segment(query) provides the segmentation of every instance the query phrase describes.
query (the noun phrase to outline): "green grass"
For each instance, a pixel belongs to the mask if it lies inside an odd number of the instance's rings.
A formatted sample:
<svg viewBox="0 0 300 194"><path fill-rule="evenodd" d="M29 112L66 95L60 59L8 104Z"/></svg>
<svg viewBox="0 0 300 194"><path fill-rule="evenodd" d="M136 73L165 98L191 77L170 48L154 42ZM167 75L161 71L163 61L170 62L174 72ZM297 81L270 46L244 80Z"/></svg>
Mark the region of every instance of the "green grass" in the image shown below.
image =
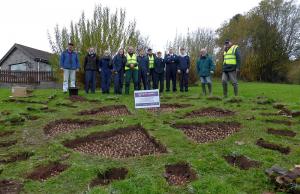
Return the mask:
<svg viewBox="0 0 300 194"><path fill-rule="evenodd" d="M0 130L16 130L15 134L11 136L0 138L0 142L17 139L18 144L9 148L0 148L0 158L10 154L29 150L35 154L29 160L17 162L0 166L3 171L0 175L0 179L15 179L24 183L23 193L126 193L130 194L139 193L168 193L172 194L193 193L211 193L234 194L249 193L253 194L273 190L273 186L263 171L276 163L283 167L290 168L299 163L300 150L299 143L300 138L298 124L289 127L277 124L265 123L264 119L286 119L280 116L261 116L260 112L277 112L271 105L257 105L256 101L258 96L265 96L277 102L286 104L289 109L294 110L299 109L300 101L300 85L294 85L255 83L242 83L240 85L240 94L243 101L239 105L222 101L211 101L200 96L200 87L192 87L188 93L170 93L162 95L172 98L162 99L163 103L188 103L194 106L170 113L154 114L141 110L134 110L134 104L132 96L120 96L114 98L98 93L94 95L79 94L90 99L100 99L99 103L78 102L74 103L79 108L72 108L56 107L55 104L61 102L70 102L60 90L36 90L30 100L46 100L50 95L57 94L57 98L48 104L49 108L59 110L52 113L43 113L37 110L30 114L42 117L35 121L26 121L22 126L8 126L0 123ZM135 158L119 159L110 159L89 155L81 154L68 149L61 144L65 140L87 135L93 132L109 130L136 124L141 124L150 134L167 147L169 153L156 156L144 156ZM46 138L43 132L43 128L48 122L63 118L92 118L87 116L81 117L73 114L79 111L111 104L125 104L133 114L119 118L102 117L110 120L108 125L92 127L67 134L62 134L55 138ZM197 144L188 139L183 132L168 125L164 121L173 123L223 121L236 121L242 124L241 131L221 141L204 144ZM189 162L198 175L199 179L185 186L169 186L163 176L165 165L181 161ZM42 182L25 179L27 173L31 172L36 166L58 160L62 155L70 152L70 158L62 162L71 166L59 175ZM97 176L97 172L105 170L112 167L126 167L130 172L125 180L116 181L107 186L88 188L89 182ZM43 106L38 104L21 104L3 101L9 98L10 90L6 89L0 89L0 111L7 110L13 114L6 116L2 115L0 120L5 120L17 116L21 113L26 113L29 106L37 108ZM190 119L181 117L187 113L196 109L210 106L226 108L237 112L236 116L220 118L211 118L201 117ZM229 165L222 156L231 153L242 154L262 163L261 167L244 171ZM289 155L284 155L278 152L260 148L255 145L256 140L261 137L272 142L290 146L292 151ZM281 129L291 129L298 133L295 138L284 137L267 134L266 129L270 127ZM215 82L214 89L214 95L221 96L222 91L221 84ZM251 110L257 107L264 107L268 110ZM255 120L249 121L245 119L250 116L255 116ZM245 145L237 145L235 141L244 141ZM299 123L299 118L292 118L293 122ZM230 86L230 93L232 96L232 90Z"/></svg>

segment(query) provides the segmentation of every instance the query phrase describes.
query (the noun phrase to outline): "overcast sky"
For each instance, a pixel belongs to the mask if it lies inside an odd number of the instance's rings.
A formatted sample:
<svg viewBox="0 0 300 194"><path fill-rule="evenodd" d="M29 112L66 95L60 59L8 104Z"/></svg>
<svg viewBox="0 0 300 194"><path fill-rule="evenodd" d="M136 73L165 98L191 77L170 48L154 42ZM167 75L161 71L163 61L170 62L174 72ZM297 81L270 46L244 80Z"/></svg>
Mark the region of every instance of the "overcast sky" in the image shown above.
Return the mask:
<svg viewBox="0 0 300 194"><path fill-rule="evenodd" d="M216 29L225 21L229 19L234 15L238 13L244 13L259 4L260 0L229 0L225 1L217 0L151 0L97 0L46 0L1 0L0 22L1 26L0 35L0 58L6 53L14 43L24 44L24 45L51 52L47 37L47 30L53 31L54 25L65 26L69 26L71 20L77 21L84 10L87 17L91 17L95 4L100 4L113 8L125 8L127 11L127 19L131 20L135 18L137 22L137 28L144 34L150 37L151 43L155 50L163 50L168 40L173 40L176 33L186 33L188 28L192 30L200 27Z"/></svg>

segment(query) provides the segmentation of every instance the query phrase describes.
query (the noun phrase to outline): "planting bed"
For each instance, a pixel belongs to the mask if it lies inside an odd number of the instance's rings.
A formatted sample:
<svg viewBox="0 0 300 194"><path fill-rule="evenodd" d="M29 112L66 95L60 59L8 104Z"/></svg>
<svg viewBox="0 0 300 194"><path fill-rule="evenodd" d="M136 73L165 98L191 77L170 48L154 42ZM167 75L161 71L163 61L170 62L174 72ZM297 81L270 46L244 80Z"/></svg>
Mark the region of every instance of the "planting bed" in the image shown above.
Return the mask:
<svg viewBox="0 0 300 194"><path fill-rule="evenodd" d="M192 111L192 112L187 114L186 117L217 117L231 116L235 114L233 111L222 109L221 108L209 107L210 108L206 108L198 110Z"/></svg>
<svg viewBox="0 0 300 194"><path fill-rule="evenodd" d="M192 169L188 163L183 162L181 163L180 163L168 165L165 166L165 172L164 176L169 184L172 185L184 185L188 183L197 179L197 177L196 172Z"/></svg>
<svg viewBox="0 0 300 194"><path fill-rule="evenodd" d="M62 172L66 170L69 166L67 165L56 162L52 162L54 163L51 163L46 166L41 166L37 167L34 171L29 174L28 174L27 178L34 180L43 181L44 181L51 177L59 175Z"/></svg>
<svg viewBox="0 0 300 194"><path fill-rule="evenodd" d="M111 106L106 106L94 109L82 111L77 114L81 115L102 115L115 116L128 115L132 114L130 112L125 105L109 105Z"/></svg>
<svg viewBox="0 0 300 194"><path fill-rule="evenodd" d="M241 127L239 123L233 122L212 122L210 123L206 123L186 124L176 124L172 126L174 127L183 130L183 131L187 136L193 140L198 143L202 143L213 142L224 139L229 136L239 131Z"/></svg>
<svg viewBox="0 0 300 194"><path fill-rule="evenodd" d="M101 185L107 185L114 181L118 180L122 180L125 179L127 174L128 174L128 170L125 168L112 168L102 173L98 173L97 178L94 179L90 184L91 187L93 187Z"/></svg>
<svg viewBox="0 0 300 194"><path fill-rule="evenodd" d="M227 155L229 156L224 156L224 158L227 162L233 166L237 167L242 170L247 170L251 168L259 167L260 166L260 162L252 160L251 161L248 157L241 155L237 156L231 155Z"/></svg>
<svg viewBox="0 0 300 194"><path fill-rule="evenodd" d="M173 112L177 110L178 109L186 108L191 106L193 105L187 104L179 104L175 103L177 104L162 104L161 103L160 108L151 108L147 109L148 111L153 112Z"/></svg>
<svg viewBox="0 0 300 194"><path fill-rule="evenodd" d="M166 153L167 151L165 147L148 134L144 128L140 126L129 126L131 127L122 128L104 132L99 132L91 134L85 137L72 140L68 141L64 143L65 146L79 152L89 154L95 155L99 155L108 158L122 158L155 154L162 153Z"/></svg>
<svg viewBox="0 0 300 194"><path fill-rule="evenodd" d="M275 144L264 140L264 139L261 138L257 140L256 145L257 145L264 148L277 151L282 153L285 154L289 154L290 152L290 147L285 147L281 145Z"/></svg>

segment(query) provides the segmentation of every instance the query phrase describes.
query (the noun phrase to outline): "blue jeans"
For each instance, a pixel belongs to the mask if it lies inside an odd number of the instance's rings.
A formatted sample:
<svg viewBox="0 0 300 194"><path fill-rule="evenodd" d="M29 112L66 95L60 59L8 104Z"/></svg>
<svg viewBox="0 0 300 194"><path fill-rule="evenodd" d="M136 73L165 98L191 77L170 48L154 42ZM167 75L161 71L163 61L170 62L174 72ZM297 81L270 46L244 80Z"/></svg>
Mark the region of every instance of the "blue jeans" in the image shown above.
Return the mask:
<svg viewBox="0 0 300 194"><path fill-rule="evenodd" d="M91 93L95 93L96 87L96 71L87 70L86 72L85 70L85 92L88 93L89 93L89 89L91 89Z"/></svg>

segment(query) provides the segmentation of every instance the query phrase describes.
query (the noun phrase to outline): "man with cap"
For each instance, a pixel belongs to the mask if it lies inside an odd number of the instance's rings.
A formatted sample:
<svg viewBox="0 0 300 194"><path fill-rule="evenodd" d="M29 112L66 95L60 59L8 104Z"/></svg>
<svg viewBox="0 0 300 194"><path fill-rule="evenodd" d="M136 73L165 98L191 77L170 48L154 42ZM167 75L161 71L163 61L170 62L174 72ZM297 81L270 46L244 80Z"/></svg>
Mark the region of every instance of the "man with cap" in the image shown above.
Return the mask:
<svg viewBox="0 0 300 194"><path fill-rule="evenodd" d="M176 54L174 54L173 49L174 48L170 48L169 51L169 53L165 56L166 70L166 91L169 92L170 90L170 80L172 80L173 92L175 92L177 91L176 84L176 79L177 67L178 59Z"/></svg>
<svg viewBox="0 0 300 194"><path fill-rule="evenodd" d="M94 48L92 46L90 49L89 47L88 53L85 58L84 61L85 82L85 92L88 93L89 93L89 89L91 89L91 93L95 93L96 85L96 72L98 71L99 67L98 68L99 61L98 56L97 56Z"/></svg>
<svg viewBox="0 0 300 194"><path fill-rule="evenodd" d="M148 90L149 88L148 78L149 72L149 61L148 56L145 55L145 53L144 49L140 49L139 54L138 58L137 56L138 70L138 90L141 90L141 82L143 83L144 89L144 90Z"/></svg>
<svg viewBox="0 0 300 194"><path fill-rule="evenodd" d="M215 65L211 57L207 54L207 51L204 47L200 52L199 58L198 58L196 67L198 75L200 78L201 83L202 87L202 93L205 97L206 93L206 84L208 87L209 94L211 97L212 93L212 83L211 76L214 72L215 68Z"/></svg>
<svg viewBox="0 0 300 194"><path fill-rule="evenodd" d="M111 56L109 51L105 51L104 56L100 59L99 64L99 70L101 74L101 85L102 93L105 94L109 94L111 79L112 69L113 69Z"/></svg>
<svg viewBox="0 0 300 194"><path fill-rule="evenodd" d="M134 86L134 90L138 90L138 66L137 57L135 53L134 54L134 49L131 45L128 49L128 52L126 56L125 74L125 94L129 95L130 84L132 78L133 80Z"/></svg>
<svg viewBox="0 0 300 194"><path fill-rule="evenodd" d="M153 53L151 48L149 48L148 51L149 66L149 70L148 87L150 89L154 87L154 75L155 59L155 55ZM152 81L152 85L151 83Z"/></svg>
<svg viewBox="0 0 300 194"><path fill-rule="evenodd" d="M180 77L180 91L183 92L188 92L188 77L190 65L190 59L188 55L186 53L184 48L180 48L180 55L178 57L178 73Z"/></svg>
<svg viewBox="0 0 300 194"><path fill-rule="evenodd" d="M68 90L69 86L69 82L70 80L70 85L71 87L75 87L76 81L76 71L78 71L80 67L78 54L72 50L74 46L73 43L69 43L68 46L68 48L61 54L60 59L60 66L64 73L63 87L63 91L65 94Z"/></svg>
<svg viewBox="0 0 300 194"><path fill-rule="evenodd" d="M160 85L159 90L161 94L164 90L164 84L165 68L165 62L163 58L162 59L162 54L161 52L157 52L157 57L155 59L154 76L154 85L153 89L158 89L158 85Z"/></svg>
<svg viewBox="0 0 300 194"><path fill-rule="evenodd" d="M114 56L113 60L113 64L114 82L114 93L117 94L122 94L123 85L124 79L124 70L126 62L126 58L124 53L124 49L121 48L118 53L118 54Z"/></svg>
<svg viewBox="0 0 300 194"><path fill-rule="evenodd" d="M223 67L222 80L223 90L223 94L225 98L228 96L228 81L231 81L232 85L233 85L235 97L236 96L238 95L238 86L237 75L240 69L241 63L241 59L240 50L238 46L239 45L233 45L231 41L228 38L225 42L224 47L224 51L223 58L224 56Z"/></svg>

